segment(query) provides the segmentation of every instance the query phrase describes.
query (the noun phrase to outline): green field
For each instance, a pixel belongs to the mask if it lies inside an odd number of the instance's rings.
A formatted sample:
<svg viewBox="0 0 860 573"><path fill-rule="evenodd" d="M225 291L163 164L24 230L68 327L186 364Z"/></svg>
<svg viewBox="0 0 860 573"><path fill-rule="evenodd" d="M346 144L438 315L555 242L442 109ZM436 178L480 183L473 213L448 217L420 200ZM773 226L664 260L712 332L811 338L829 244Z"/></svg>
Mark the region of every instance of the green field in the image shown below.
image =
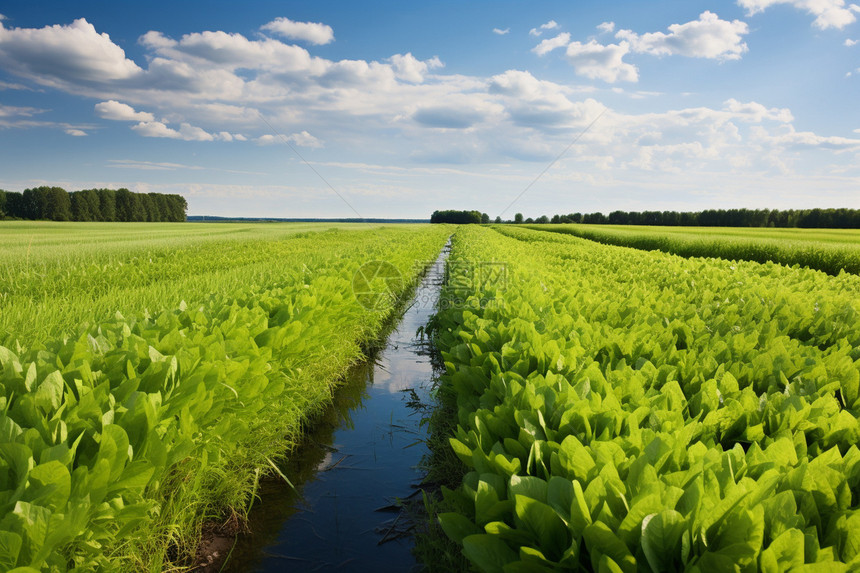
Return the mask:
<svg viewBox="0 0 860 573"><path fill-rule="evenodd" d="M332 387L351 364L362 358L363 347L374 340L398 304L396 298L380 297L374 308L360 304L355 294L357 272L362 264L385 260L396 268L403 280L393 283L372 279L360 289L393 294L407 292L419 271L415 261L434 261L451 231L443 226L209 225L4 223L0 228L3 274L0 278L0 328L4 333L0 356L0 570L53 570L158 571L190 562L204 522L245 513L261 474L270 473L300 435L303 421L329 401Z"/></svg>
<svg viewBox="0 0 860 573"><path fill-rule="evenodd" d="M528 225L533 229L568 234L611 245L624 246L646 250L657 250L683 256L718 257L733 260L749 260L762 263L769 262L813 268L835 275L842 271L860 274L860 230L775 228L674 227L646 226L564 224L560 225Z"/></svg>
<svg viewBox="0 0 860 573"><path fill-rule="evenodd" d="M364 231L376 226L363 224L298 223L294 224L91 223L4 222L0 226L0 344L16 341L27 344L67 332L82 323L119 312L128 316L165 306L174 307L217 290L224 292L249 284L266 284L284 273L293 274L307 261L295 252L298 247L314 253L313 245L283 241L297 234L332 229Z"/></svg>
<svg viewBox="0 0 860 573"><path fill-rule="evenodd" d="M442 388L456 400L456 429L449 442L466 473L456 489L446 491L440 521L445 532L479 571L854 571L860 562L860 277L718 258L689 258L604 245L566 235L510 226L458 229L450 258L455 268L505 267L506 275L477 273L465 281L454 272L442 296L449 302L437 315L435 337L446 364Z"/></svg>
<svg viewBox="0 0 860 573"><path fill-rule="evenodd" d="M860 559L860 276L821 264L856 261L857 232L838 231L520 226L265 224L99 224L3 223L0 234L0 570L160 571L190 564L204 523L245 516L262 475L275 475L310 415L326 405L339 378L376 338L399 305L398 298L415 284L423 264L434 260L453 231L453 250L439 310L429 330L446 363L439 394L452 400L455 430L433 440L450 446L448 476L462 475L443 496L439 521L452 546L479 571L715 571L856 570ZM602 244L570 235L583 229L603 237L662 241L688 256ZM357 272L382 261L393 265L376 278ZM748 260L766 251L784 257L776 262ZM453 563L440 558L427 566L448 571ZM820 264L801 269L798 256Z"/></svg>

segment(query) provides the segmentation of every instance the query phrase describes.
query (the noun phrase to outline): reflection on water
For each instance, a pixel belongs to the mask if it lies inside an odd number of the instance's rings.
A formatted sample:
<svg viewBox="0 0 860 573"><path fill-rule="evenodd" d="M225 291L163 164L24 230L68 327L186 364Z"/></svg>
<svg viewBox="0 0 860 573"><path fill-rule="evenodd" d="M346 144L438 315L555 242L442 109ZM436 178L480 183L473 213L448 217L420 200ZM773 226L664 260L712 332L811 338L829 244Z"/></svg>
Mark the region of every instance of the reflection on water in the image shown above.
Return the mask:
<svg viewBox="0 0 860 573"><path fill-rule="evenodd" d="M432 315L443 277L442 263L447 256L447 248L428 272L396 329L389 336L385 346L372 360L353 367L342 387L335 393L333 405L322 413L308 434L304 445L292 455L285 472L297 490L273 480L261 484L260 501L250 513L250 533L240 536L224 571L407 571L416 566L411 552L412 538L399 535L403 527L394 502L414 495L422 475L416 467L426 450L422 440L427 437L414 403L428 401L434 372L428 350L415 333Z"/></svg>

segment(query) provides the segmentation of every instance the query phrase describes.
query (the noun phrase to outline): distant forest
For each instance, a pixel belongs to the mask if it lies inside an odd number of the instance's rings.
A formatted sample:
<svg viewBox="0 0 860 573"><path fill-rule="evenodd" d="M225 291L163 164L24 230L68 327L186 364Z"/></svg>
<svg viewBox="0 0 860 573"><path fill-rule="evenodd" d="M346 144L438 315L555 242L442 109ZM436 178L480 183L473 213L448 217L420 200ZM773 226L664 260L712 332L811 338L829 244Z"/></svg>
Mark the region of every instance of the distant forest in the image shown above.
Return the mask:
<svg viewBox="0 0 860 573"><path fill-rule="evenodd" d="M173 194L147 193L135 193L123 188L115 190L109 189L91 189L72 192L68 192L62 188L44 186L18 192L0 191L0 218L33 220L123 222L181 222L186 220L187 202L182 196Z"/></svg>
<svg viewBox="0 0 860 573"><path fill-rule="evenodd" d="M462 210L437 210L432 213L430 223L470 224L486 224L490 222L489 216L485 213L474 210L470 211Z"/></svg>
<svg viewBox="0 0 860 573"><path fill-rule="evenodd" d="M774 210L762 209L715 209L696 212L658 211L628 212L619 210L611 212L608 216L601 213L575 213L564 215L555 215L551 218L544 216L534 219L529 218L524 220L522 214L517 213L512 223L571 223L669 226L740 227L780 227L860 229L860 209L835 209ZM497 218L496 223L503 222Z"/></svg>

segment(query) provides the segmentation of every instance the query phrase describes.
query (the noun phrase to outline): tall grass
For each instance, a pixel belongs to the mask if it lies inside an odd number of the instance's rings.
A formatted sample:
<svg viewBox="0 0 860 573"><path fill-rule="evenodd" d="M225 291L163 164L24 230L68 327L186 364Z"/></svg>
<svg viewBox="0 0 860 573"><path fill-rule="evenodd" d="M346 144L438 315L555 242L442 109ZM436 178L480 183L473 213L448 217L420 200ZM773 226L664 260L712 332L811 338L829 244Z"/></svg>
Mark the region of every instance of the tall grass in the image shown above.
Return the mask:
<svg viewBox="0 0 860 573"><path fill-rule="evenodd" d="M527 225L532 229L572 235L606 244L646 250L656 250L688 257L709 257L733 260L748 260L763 263L768 261L789 266L797 265L823 271L835 276L842 271L854 274L860 273L860 232L855 230L722 228L696 227L691 228L563 224L559 225Z"/></svg>
<svg viewBox="0 0 860 573"><path fill-rule="evenodd" d="M245 226L248 238L200 236L195 225L187 236L173 226L166 237L132 239L122 249L110 240L112 232L122 243L124 227L66 225L68 231L80 231L83 248L75 253L48 238L18 237L18 257L0 280L3 291L2 323L8 349L0 349L0 426L4 429L0 466L14 467L0 483L0 569L28 565L35 568L154 571L180 566L192 557L203 521L242 514L248 506L258 477L289 452L308 416L325 405L339 376L361 356L362 345L374 337L395 307L393 302L379 312L360 307L352 293L352 277L362 263L377 260L391 261L408 280L418 271L417 261L434 260L449 234L447 228L426 226L296 233L285 226ZM29 252L37 263L19 260ZM215 234L230 227L217 225Z"/></svg>

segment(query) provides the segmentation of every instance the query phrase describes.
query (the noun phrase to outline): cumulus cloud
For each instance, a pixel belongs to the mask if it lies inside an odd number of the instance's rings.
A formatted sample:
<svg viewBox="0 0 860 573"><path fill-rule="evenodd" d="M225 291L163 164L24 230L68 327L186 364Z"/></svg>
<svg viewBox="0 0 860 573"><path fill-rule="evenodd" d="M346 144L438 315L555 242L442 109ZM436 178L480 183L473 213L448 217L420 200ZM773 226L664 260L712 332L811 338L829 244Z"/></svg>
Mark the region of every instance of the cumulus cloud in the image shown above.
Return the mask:
<svg viewBox="0 0 860 573"><path fill-rule="evenodd" d="M158 72L166 76L170 74L185 76L191 75L192 69L181 69L181 65L192 66L202 64L231 71L241 68L255 70L264 70L277 69L284 72L295 71L322 71L322 60L312 58L306 49L268 38L257 40L250 40L241 34L218 31L207 31L183 35L179 41L166 37L159 32L151 31L140 37L140 44L154 51L161 58L153 61ZM149 71L153 71L152 63Z"/></svg>
<svg viewBox="0 0 860 573"><path fill-rule="evenodd" d="M150 121L148 122L141 122L131 128L132 130L145 137L155 137L177 139L181 139L181 134L177 131L170 128L164 123L156 121Z"/></svg>
<svg viewBox="0 0 860 573"><path fill-rule="evenodd" d="M504 29L494 28L493 28L492 32L498 35L505 35L509 33L510 31L510 27Z"/></svg>
<svg viewBox="0 0 860 573"><path fill-rule="evenodd" d="M321 23L299 22L293 21L288 18L280 17L262 26L262 30L268 31L293 40L302 40L317 45L322 45L330 43L334 40L334 36L333 29L329 26Z"/></svg>
<svg viewBox="0 0 860 573"><path fill-rule="evenodd" d="M671 55L716 59L739 59L748 48L742 37L750 32L747 24L738 20L730 21L722 20L715 14L706 10L700 15L699 19L682 24L673 24L668 27L669 33L657 32L640 35L630 30L621 30L616 33L616 38L628 42L632 51L660 56Z"/></svg>
<svg viewBox="0 0 860 573"><path fill-rule="evenodd" d="M133 107L115 100L102 102L95 104L95 110L102 118L111 120L122 121L153 122L155 118L152 113L144 112L137 112Z"/></svg>
<svg viewBox="0 0 860 573"><path fill-rule="evenodd" d="M593 79L599 79L609 83L620 81L634 82L638 81L638 70L634 65L623 62L623 58L630 50L628 42L616 44L603 45L591 39L587 44L576 41L571 43L567 46L566 55L577 74Z"/></svg>
<svg viewBox="0 0 860 573"><path fill-rule="evenodd" d="M731 98L724 103L724 109L732 114L736 117L745 121L759 123L765 120L769 120L784 123L791 123L794 119L792 113L788 108L769 108L757 102L751 102L743 103Z"/></svg>
<svg viewBox="0 0 860 573"><path fill-rule="evenodd" d="M611 21L607 22L603 22L596 27L602 33L612 33L615 29L615 23Z"/></svg>
<svg viewBox="0 0 860 573"><path fill-rule="evenodd" d="M175 139L189 141L208 141L221 140L230 141L234 138L231 134L224 132L221 134L214 135L201 128L185 122L181 123L178 130L172 128L160 121L142 121L131 128L131 129L143 136L148 137Z"/></svg>
<svg viewBox="0 0 860 573"><path fill-rule="evenodd" d="M549 38L542 41L531 50L535 53L539 56L542 56L558 48L567 46L570 41L570 34L565 32L558 35L553 38Z"/></svg>
<svg viewBox="0 0 860 573"><path fill-rule="evenodd" d="M499 97L505 113L516 125L536 129L556 130L582 126L602 111L603 106L591 99L579 102L572 101L569 97L571 90L553 82L536 79L529 71L509 70L491 78L488 88L489 93Z"/></svg>
<svg viewBox="0 0 860 573"><path fill-rule="evenodd" d="M797 9L803 10L816 17L812 24L821 30L831 28L842 29L856 21L854 13L860 12L860 8L855 4L846 5L845 0L738 0L738 4L746 9L748 17L764 11L771 6L783 4L792 6Z"/></svg>
<svg viewBox="0 0 860 573"><path fill-rule="evenodd" d="M543 24L538 28L533 28L528 32L532 36L537 37L541 36L543 32L547 30L551 30L555 29L559 27L558 23L553 20L551 20L544 24Z"/></svg>
<svg viewBox="0 0 860 573"><path fill-rule="evenodd" d="M73 128L68 128L64 130L66 134L77 137L85 136L89 135L84 131L79 129Z"/></svg>
<svg viewBox="0 0 860 573"><path fill-rule="evenodd" d="M305 130L298 133L294 133L288 136L277 136L270 134L265 134L259 137L254 140L261 145L266 145L284 143L290 143L298 146L312 148L320 148L324 146L324 143Z"/></svg>
<svg viewBox="0 0 860 573"><path fill-rule="evenodd" d="M126 80L142 74L141 68L125 56L124 50L112 42L108 34L97 32L92 24L81 18L68 25L55 25L42 28L6 28L0 21L0 66L16 75L27 78L37 83L54 87L62 87L76 84Z"/></svg>
<svg viewBox="0 0 860 573"><path fill-rule="evenodd" d="M72 93L93 97L97 116L128 123L139 136L189 141L278 143L282 138L266 134L269 121L292 145L308 148L322 147L328 133L337 130L338 144L355 149L378 144L383 129L404 147L403 156L417 161L501 163L511 158L527 161L549 161L585 126L605 110L605 106L574 87L539 79L525 70L508 70L491 78L431 72L443 65L437 58L421 60L410 52L379 60L330 60L312 55L307 49L265 36L253 38L219 31L191 33L174 39L154 30L139 38L144 57L140 66L127 59L121 49L87 23L28 30L0 28L0 63L5 71ZM791 111L765 103L730 98L717 108L695 107L640 115L608 110L570 155L615 169L672 170L700 167L710 161L716 169L753 162L763 149L776 156L804 153L805 149L855 150L853 139L793 131ZM605 46L597 41L572 42L565 32L540 42L546 52L562 49L578 75L608 82L636 82L639 70L623 59L636 48L644 54L681 54L721 59L740 54L743 34L736 25L705 14L693 23L673 25L662 33L627 36ZM0 106L0 129L42 127L92 135L94 126L39 122L32 116L44 110ZM92 70L80 78L45 63L42 49L57 52L68 51L96 58L75 64ZM725 25L737 38L710 29ZM51 41L27 43L30 37L45 35ZM652 92L631 92L629 97L648 97ZM597 29L609 34L611 22ZM69 32L74 26L85 42Z"/></svg>
<svg viewBox="0 0 860 573"><path fill-rule="evenodd" d="M844 41L844 45L847 47L851 47L857 44L858 42L857 40L853 40L853 39L848 38Z"/></svg>
<svg viewBox="0 0 860 573"><path fill-rule="evenodd" d="M396 54L389 59L395 74L398 79L414 83L421 83L424 79L425 75L429 69L441 68L445 65L435 56L429 60L421 61L414 57L410 52L404 55Z"/></svg>

